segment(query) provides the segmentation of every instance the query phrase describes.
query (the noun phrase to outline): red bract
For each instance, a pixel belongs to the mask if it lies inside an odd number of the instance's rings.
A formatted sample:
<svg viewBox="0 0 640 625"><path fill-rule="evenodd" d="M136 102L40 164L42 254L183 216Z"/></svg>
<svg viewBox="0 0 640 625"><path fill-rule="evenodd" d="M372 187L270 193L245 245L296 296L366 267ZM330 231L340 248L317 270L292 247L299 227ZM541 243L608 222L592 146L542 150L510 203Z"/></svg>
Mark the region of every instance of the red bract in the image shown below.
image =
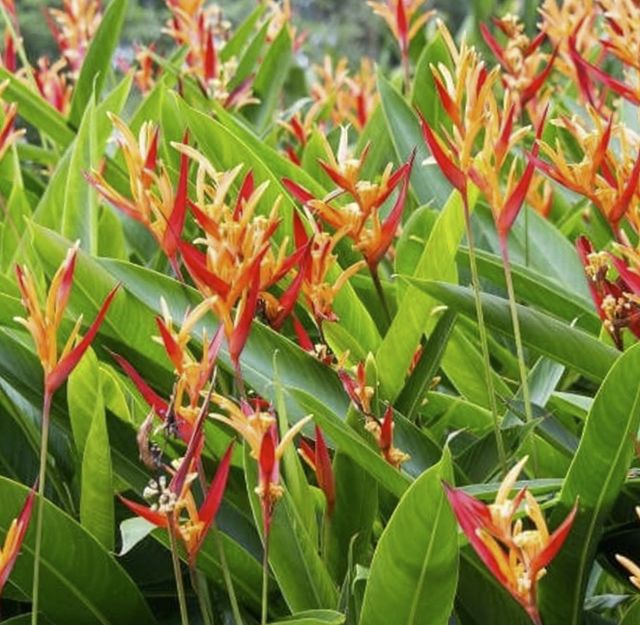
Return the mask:
<svg viewBox="0 0 640 625"><path fill-rule="evenodd" d="M473 548L495 578L523 607L536 625L542 624L537 605L537 583L566 540L577 512L577 503L557 529L550 535L542 512L534 497L524 488L520 489L513 499L508 499L518 475L526 461L525 457L507 474L498 491L495 502L487 505L462 491L444 484L447 496L461 528ZM522 520L516 516L523 501L527 502L523 509L535 529L525 529Z"/></svg>
<svg viewBox="0 0 640 625"><path fill-rule="evenodd" d="M12 521L5 538L3 547L0 550L0 597L17 559L30 522L34 504L36 491L34 487L30 492L26 499L22 509L17 518Z"/></svg>
<svg viewBox="0 0 640 625"><path fill-rule="evenodd" d="M64 383L93 341L119 288L119 283L110 291L84 337L80 339L79 334L80 327L76 324L61 353L58 353L57 342L58 330L62 322L72 286L78 246L70 249L65 259L52 279L44 310L40 311L40 304L34 280L28 268L16 265L17 280L23 305L27 312L27 319L16 319L28 329L32 336L45 374L45 392L50 396Z"/></svg>
<svg viewBox="0 0 640 625"><path fill-rule="evenodd" d="M302 439L298 450L301 456L315 473L318 485L323 492L327 502L327 515L332 516L336 500L335 481L330 455L321 429L316 424L315 431L315 443L305 438Z"/></svg>

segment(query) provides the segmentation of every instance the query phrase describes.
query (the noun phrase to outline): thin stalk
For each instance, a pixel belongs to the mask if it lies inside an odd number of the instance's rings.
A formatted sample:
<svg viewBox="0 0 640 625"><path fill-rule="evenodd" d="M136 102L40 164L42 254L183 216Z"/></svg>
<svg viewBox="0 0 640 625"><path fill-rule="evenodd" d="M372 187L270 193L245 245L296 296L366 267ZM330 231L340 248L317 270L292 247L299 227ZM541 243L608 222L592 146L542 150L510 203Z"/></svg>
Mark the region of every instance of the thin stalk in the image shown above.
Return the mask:
<svg viewBox="0 0 640 625"><path fill-rule="evenodd" d="M500 428L497 403L491 367L487 333L482 305L479 277L476 260L474 239L473 235L467 194L465 192L462 196L466 235L468 243L470 269L476 309L484 368L485 378L492 416L498 454L503 474L506 474L507 468L506 454Z"/></svg>
<svg viewBox="0 0 640 625"><path fill-rule="evenodd" d="M233 582L226 557L219 529L214 523L211 529L218 550L223 576L224 581L231 607L235 625L244 625L239 606Z"/></svg>
<svg viewBox="0 0 640 625"><path fill-rule="evenodd" d="M402 60L403 74L405 93L407 95L409 95L411 90L411 72L409 55L408 50L402 52Z"/></svg>
<svg viewBox="0 0 640 625"><path fill-rule="evenodd" d="M370 274L377 294L382 306L387 324L391 325L392 320L390 312L386 298L379 275L378 271L376 266L369 266Z"/></svg>
<svg viewBox="0 0 640 625"><path fill-rule="evenodd" d="M500 237L500 244L505 278L515 342L524 407L527 424L533 421L533 415L528 382L527 371L525 360L515 294L509 257L507 241L505 237ZM532 437L532 447L534 464L537 468L537 456L535 450L535 442Z"/></svg>
<svg viewBox="0 0 640 625"><path fill-rule="evenodd" d="M42 541L45 492L50 416L52 399L52 393L46 390L46 383L43 402L41 431L40 462L38 484L38 505L36 513L36 532L33 577L32 596L32 614L31 621L32 625L37 625L38 619L39 595L40 565Z"/></svg>
<svg viewBox="0 0 640 625"><path fill-rule="evenodd" d="M269 534L265 534L265 541L263 559L263 571L262 588L261 611L261 625L267 625L268 611L268 568L269 570L268 556Z"/></svg>
<svg viewBox="0 0 640 625"><path fill-rule="evenodd" d="M201 573L194 567L190 565L190 578L192 587L197 597L204 625L214 625L214 621L213 610L206 582L202 577Z"/></svg>
<svg viewBox="0 0 640 625"><path fill-rule="evenodd" d="M181 619L181 625L189 625L188 611L186 602L186 598L178 550L175 533L175 524L172 518L169 523L168 532L170 540L171 555L173 565L179 604Z"/></svg>

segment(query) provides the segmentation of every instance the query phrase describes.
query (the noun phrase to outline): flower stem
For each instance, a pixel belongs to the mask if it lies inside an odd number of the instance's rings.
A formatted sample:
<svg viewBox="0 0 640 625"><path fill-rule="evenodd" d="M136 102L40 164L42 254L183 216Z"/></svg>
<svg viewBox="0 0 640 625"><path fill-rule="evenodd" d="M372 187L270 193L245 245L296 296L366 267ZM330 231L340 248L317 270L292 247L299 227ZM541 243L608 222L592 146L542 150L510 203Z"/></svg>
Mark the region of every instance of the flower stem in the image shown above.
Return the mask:
<svg viewBox="0 0 640 625"><path fill-rule="evenodd" d="M235 625L244 625L234 587L225 553L220 531L214 523L212 530L214 538L218 551L224 580L233 615Z"/></svg>
<svg viewBox="0 0 640 625"><path fill-rule="evenodd" d="M268 616L268 574L269 566L268 557L269 533L265 534L265 539L263 559L263 568L262 591L262 597L261 604L262 608L261 613L261 625L266 625Z"/></svg>
<svg viewBox="0 0 640 625"><path fill-rule="evenodd" d="M197 596L204 625L214 625L214 619L212 606L206 582L202 575L194 566L190 566L190 578L192 587Z"/></svg>
<svg viewBox="0 0 640 625"><path fill-rule="evenodd" d="M38 504L36 514L36 529L32 595L32 614L31 621L32 625L37 625L38 619L39 594L40 565L42 541L46 476L48 449L48 441L52 396L51 392L46 389L46 382L43 403L41 431L40 460L38 483Z"/></svg>
<svg viewBox="0 0 640 625"><path fill-rule="evenodd" d="M382 284L378 272L377 267L373 266L369 266L370 274L377 294L383 309L386 321L388 326L392 325L391 324L392 320L390 312Z"/></svg>
<svg viewBox="0 0 640 625"><path fill-rule="evenodd" d="M187 606L183 580L175 532L175 524L173 519L170 519L168 530L169 535L172 560L174 571L175 579L181 618L181 625L189 625L188 611Z"/></svg>
<svg viewBox="0 0 640 625"><path fill-rule="evenodd" d="M518 314L509 256L507 241L505 237L500 237L500 243L503 265L508 297L515 342L519 369L520 380L525 413L526 422L529 423L533 421L533 415L528 382L527 369L525 361ZM534 468L537 469L537 457L535 444L535 440L532 436L532 450L533 454Z"/></svg>
<svg viewBox="0 0 640 625"><path fill-rule="evenodd" d="M465 224L466 235L468 243L469 256L472 284L474 295L476 312L479 330L479 334L483 359L485 378L492 417L498 455L503 474L506 474L507 468L506 454L500 428L497 403L491 367L487 333L482 305L479 277L476 260L474 239L473 235L467 194L463 192L462 196Z"/></svg>

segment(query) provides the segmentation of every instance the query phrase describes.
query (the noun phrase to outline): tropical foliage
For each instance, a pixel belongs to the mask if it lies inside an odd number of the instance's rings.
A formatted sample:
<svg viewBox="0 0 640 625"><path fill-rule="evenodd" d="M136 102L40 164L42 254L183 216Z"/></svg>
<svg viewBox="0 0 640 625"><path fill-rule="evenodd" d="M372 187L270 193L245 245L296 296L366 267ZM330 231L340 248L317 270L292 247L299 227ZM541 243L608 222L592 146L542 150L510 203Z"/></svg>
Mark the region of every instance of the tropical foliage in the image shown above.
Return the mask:
<svg viewBox="0 0 640 625"><path fill-rule="evenodd" d="M460 33L424 0L372 0L367 6L391 44L381 55L398 65L330 57L304 69L315 33L299 26L293 2L259 2L241 21L228 20L220 6L200 0L167 0L165 25L128 58L119 53L128 0L66 0L44 13L58 52L34 60L22 27L20 2L0 0L4 28L0 72L0 436L0 595L6 623L198 623L339 625L636 624L640 618L640 493L636 466L640 409L640 10L636 0L548 0L524 3L523 14L480 2Z"/></svg>

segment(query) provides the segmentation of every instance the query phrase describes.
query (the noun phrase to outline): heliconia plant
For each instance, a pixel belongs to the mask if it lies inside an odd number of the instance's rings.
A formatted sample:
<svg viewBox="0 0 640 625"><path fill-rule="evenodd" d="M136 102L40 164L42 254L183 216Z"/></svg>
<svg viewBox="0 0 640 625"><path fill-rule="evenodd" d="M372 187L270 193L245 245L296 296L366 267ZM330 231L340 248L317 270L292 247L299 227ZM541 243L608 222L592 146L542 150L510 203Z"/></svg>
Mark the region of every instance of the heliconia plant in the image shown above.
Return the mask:
<svg viewBox="0 0 640 625"><path fill-rule="evenodd" d="M317 26L303 22L309 3L259 2L237 24L210 0L166 0L161 29L142 43L125 41L128 0L67 0L43 5L43 25L51 34L54 53L37 58L25 34L24 4L0 0L0 207L0 590L6 622L138 624L495 625L631 625L640 622L637 471L640 430L640 56L640 8L636 0L544 0L538 3L476 3L463 24L423 0L384 0L363 4L385 47L376 59L319 55Z"/></svg>

